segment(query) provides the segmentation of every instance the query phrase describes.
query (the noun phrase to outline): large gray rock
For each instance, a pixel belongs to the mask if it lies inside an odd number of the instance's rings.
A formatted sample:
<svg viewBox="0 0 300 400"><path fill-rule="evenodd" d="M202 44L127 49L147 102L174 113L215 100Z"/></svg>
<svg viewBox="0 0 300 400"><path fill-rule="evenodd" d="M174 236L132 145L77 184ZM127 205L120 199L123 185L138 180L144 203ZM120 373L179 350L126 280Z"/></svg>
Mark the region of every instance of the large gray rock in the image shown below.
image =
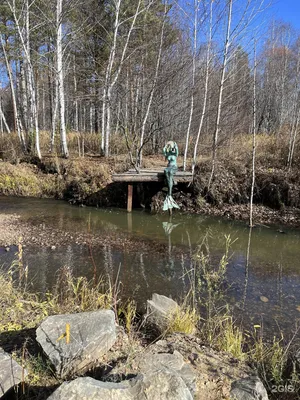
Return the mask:
<svg viewBox="0 0 300 400"><path fill-rule="evenodd" d="M163 368L154 372L148 373L144 376L143 383L143 392L142 394L146 397L137 397L135 400L145 399L150 400L193 400L193 396L185 383L180 375L166 368Z"/></svg>
<svg viewBox="0 0 300 400"><path fill-rule="evenodd" d="M251 377L245 378L233 382L231 386L230 397L233 400L268 400L267 392L263 384L259 378L255 376Z"/></svg>
<svg viewBox="0 0 300 400"><path fill-rule="evenodd" d="M10 389L16 385L17 385L23 381L27 375L27 371L23 368L14 360L13 360L9 354L0 349L0 397Z"/></svg>
<svg viewBox="0 0 300 400"><path fill-rule="evenodd" d="M154 293L152 296L152 300L147 300L147 321L154 326L161 332L165 331L168 328L170 316L175 312L179 305L173 300L165 296Z"/></svg>
<svg viewBox="0 0 300 400"><path fill-rule="evenodd" d="M196 392L196 374L192 367L184 361L183 356L176 350L172 353L152 353L148 352L143 355L138 359L134 360L137 365L137 369L148 377L150 373L154 376L158 372L162 370L181 378L185 383L190 392L193 394Z"/></svg>
<svg viewBox="0 0 300 400"><path fill-rule="evenodd" d="M144 376L141 375L134 379L117 383L98 381L92 378L78 378L71 382L62 384L47 400L98 400L102 399L117 400L192 400L193 397L183 381L179 376L166 369L163 369L154 373L150 373Z"/></svg>
<svg viewBox="0 0 300 400"><path fill-rule="evenodd" d="M40 344L54 366L59 377L66 377L76 373L81 373L85 370L94 365L102 355L108 351L116 341L116 330L115 317L113 312L109 310L101 310L97 311L75 314L56 315L48 317L40 326L36 332L37 340ZM66 338L58 339L63 335L66 330L66 324L70 324L70 341L66 344Z"/></svg>
<svg viewBox="0 0 300 400"><path fill-rule="evenodd" d="M47 400L97 400L101 399L118 400L124 399L129 400L135 400L141 390L141 384L138 380L124 381L120 383L106 382L98 381L89 377L84 377L82 378L78 378L70 382L64 382Z"/></svg>

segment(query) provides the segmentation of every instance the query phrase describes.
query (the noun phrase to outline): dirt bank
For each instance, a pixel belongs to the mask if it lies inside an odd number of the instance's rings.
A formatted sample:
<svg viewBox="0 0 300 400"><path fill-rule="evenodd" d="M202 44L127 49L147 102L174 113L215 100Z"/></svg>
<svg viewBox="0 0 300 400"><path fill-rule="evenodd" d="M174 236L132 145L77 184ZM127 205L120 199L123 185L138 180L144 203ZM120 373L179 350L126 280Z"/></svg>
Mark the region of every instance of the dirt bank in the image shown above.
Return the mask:
<svg viewBox="0 0 300 400"><path fill-rule="evenodd" d="M13 165L7 162L0 162L0 195L7 195L41 197L64 199L72 204L85 205L96 207L126 207L126 184L111 183L111 174L115 171L123 171L129 168L128 160L124 157L106 159L99 157L76 158L69 160L64 160L53 157L47 157L42 162L35 160L24 160L17 165ZM210 188L207 187L210 175L211 167L210 162L200 162L196 167L193 185L179 184L174 187L173 197L180 207L180 212L189 213L201 213L248 221L251 184L251 166L237 160L233 161L225 159L217 163L214 176ZM254 190L254 201L253 218L255 224L266 224L275 223L300 227L300 172L295 169L288 172L283 169L269 168L259 165L256 171L256 182ZM135 185L134 207L144 207L154 212L161 212L165 194L163 183L150 183L152 184ZM151 165L162 165L162 157L150 158Z"/></svg>

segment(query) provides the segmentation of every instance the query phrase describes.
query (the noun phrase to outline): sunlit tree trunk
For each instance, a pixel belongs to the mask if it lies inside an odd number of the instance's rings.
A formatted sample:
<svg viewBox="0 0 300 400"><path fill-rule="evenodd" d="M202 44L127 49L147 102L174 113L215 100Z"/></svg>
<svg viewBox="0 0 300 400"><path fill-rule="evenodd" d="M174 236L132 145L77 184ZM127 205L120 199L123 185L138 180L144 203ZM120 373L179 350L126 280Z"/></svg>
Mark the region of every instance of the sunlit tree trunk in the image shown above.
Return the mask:
<svg viewBox="0 0 300 400"><path fill-rule="evenodd" d="M212 156L212 167L210 176L208 184L208 190L209 190L214 174L215 169L216 157L217 153L218 139L220 127L220 122L222 107L224 86L225 80L226 69L228 62L228 56L230 44L230 36L232 16L232 12L233 0L228 0L227 28L224 48L223 55L223 59L221 71L221 76L219 86L218 102L216 119L215 124L215 129L213 137Z"/></svg>
<svg viewBox="0 0 300 400"><path fill-rule="evenodd" d="M211 60L212 33L213 25L212 26L213 10L213 4L214 0L210 0L210 10L209 27L209 31L207 47L206 56L205 77L204 92L204 96L202 109L200 121L196 138L194 149L192 168L192 173L194 173L195 166L197 158L197 153L199 142L200 136L202 131L207 105L208 92L209 76Z"/></svg>
<svg viewBox="0 0 300 400"><path fill-rule="evenodd" d="M153 97L155 88L157 83L159 70L161 59L163 44L164 35L164 31L166 15L166 2L165 4L165 16L162 24L158 54L156 63L155 74L152 84L149 97L145 115L143 119L141 131L140 143L140 147L138 153L138 155L137 166L140 167L142 162L142 157L144 142L146 124L149 116L150 108L152 104Z"/></svg>
<svg viewBox="0 0 300 400"><path fill-rule="evenodd" d="M188 150L190 134L191 126L193 117L194 109L194 101L195 79L195 71L197 47L197 38L198 22L199 0L194 0L194 23L193 30L194 28L193 37L193 45L192 68L192 77L191 98L190 109L188 125L186 136L183 164L183 169L185 172L186 168L186 162Z"/></svg>
<svg viewBox="0 0 300 400"><path fill-rule="evenodd" d="M25 153L26 150L26 145L23 130L21 121L18 110L16 96L15 88L13 78L13 74L11 66L9 62L5 46L5 43L2 37L2 35L0 35L1 44L5 61L5 63L9 80L10 89L11 93L13 107L14 119L15 131L16 131L20 141L21 145L22 148Z"/></svg>
<svg viewBox="0 0 300 400"><path fill-rule="evenodd" d="M253 201L255 181L255 170L256 148L256 133L257 127L256 114L257 110L256 103L257 105L256 92L256 83L257 65L256 46L256 42L255 40L254 47L254 58L253 81L253 115L252 138L252 179L251 186L250 203L249 224L251 229L253 226Z"/></svg>
<svg viewBox="0 0 300 400"><path fill-rule="evenodd" d="M3 112L2 105L2 99L0 96L0 131L2 134L4 133L3 124L7 132L8 133L10 134L11 132L6 120L5 116Z"/></svg>
<svg viewBox="0 0 300 400"><path fill-rule="evenodd" d="M62 56L63 58L62 39L62 0L57 0L57 43L56 41L57 47L56 51L57 65L57 71L58 91L59 105L60 127L60 131L61 147L62 153L65 158L69 158L69 153L67 143L66 127L65 114L65 101L64 86L63 65L63 61Z"/></svg>

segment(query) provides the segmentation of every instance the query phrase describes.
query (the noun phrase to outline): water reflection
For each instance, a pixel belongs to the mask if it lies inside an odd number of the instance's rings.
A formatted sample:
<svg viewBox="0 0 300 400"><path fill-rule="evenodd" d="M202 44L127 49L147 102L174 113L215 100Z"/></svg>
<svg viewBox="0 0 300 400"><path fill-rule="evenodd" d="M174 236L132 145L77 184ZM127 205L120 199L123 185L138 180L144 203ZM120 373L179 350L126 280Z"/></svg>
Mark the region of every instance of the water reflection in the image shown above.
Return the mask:
<svg viewBox="0 0 300 400"><path fill-rule="evenodd" d="M151 215L144 212L127 213L122 210L107 210L73 207L63 202L49 200L0 198L0 212L5 213L18 213L23 220L42 226L59 228L64 231L85 233L86 243L59 246L54 250L48 247L28 247L24 249L24 261L29 267L29 274L33 290L44 293L54 284L57 270L64 265L70 267L76 276L83 275L93 280L96 271L97 277L104 276L114 283L119 276L123 297L134 297L142 308L154 291L178 299L188 292L190 285L186 274L193 269L193 255L197 246L208 236L212 261L218 262L224 251L225 245L225 235L230 235L232 240L237 239L232 246L232 254L228 268L227 278L230 286L228 293L229 299L236 313L249 326L263 322L264 328L270 331L281 329L291 332L300 315L297 308L300 304L300 231L295 229L286 230L286 235L281 234L278 227L259 227L251 230L243 223L235 222L204 216L174 214L171 220L162 215ZM113 243L103 240L91 249L88 245L89 234L104 237L124 238L124 246L116 248ZM0 263L8 267L13 260L16 249L8 253L0 248ZM138 243L142 240L147 246L136 245L132 248L127 244L126 237ZM262 301L261 297L268 298L267 302Z"/></svg>

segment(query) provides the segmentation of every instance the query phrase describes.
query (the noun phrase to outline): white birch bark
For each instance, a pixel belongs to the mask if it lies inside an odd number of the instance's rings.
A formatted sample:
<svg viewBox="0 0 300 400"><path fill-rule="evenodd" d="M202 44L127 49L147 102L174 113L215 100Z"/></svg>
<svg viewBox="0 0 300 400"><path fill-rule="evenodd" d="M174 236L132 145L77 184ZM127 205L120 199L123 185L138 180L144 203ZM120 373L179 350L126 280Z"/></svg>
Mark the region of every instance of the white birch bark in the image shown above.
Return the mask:
<svg viewBox="0 0 300 400"><path fill-rule="evenodd" d="M22 107L23 125L26 131L28 128L28 105L27 92L27 88L25 72L25 68L22 62L20 62L20 91L21 101Z"/></svg>
<svg viewBox="0 0 300 400"><path fill-rule="evenodd" d="M50 146L50 152L51 154L54 150L55 143L56 127L57 122L58 102L58 79L56 79L55 82L55 88L54 99L53 104L54 104L53 108L51 126Z"/></svg>
<svg viewBox="0 0 300 400"><path fill-rule="evenodd" d="M63 65L63 61L62 56L63 58L62 39L62 0L57 0L57 37L56 46L57 72L58 90L59 106L60 128L61 149L64 157L67 158L69 157L69 153L67 143L66 127L65 116L65 101L64 86Z"/></svg>
<svg viewBox="0 0 300 400"><path fill-rule="evenodd" d="M105 135L106 117L106 99L105 101L106 94L106 90L104 87L103 91L102 102L102 111L101 130L101 147L100 151L101 155L104 155L105 153Z"/></svg>
<svg viewBox="0 0 300 400"><path fill-rule="evenodd" d="M300 63L300 51L298 51L296 74L297 79L296 80L295 96L294 105L294 120L292 124L289 141L289 149L287 162L288 168L288 172L291 169L296 140L299 123L300 114L299 93L299 85Z"/></svg>
<svg viewBox="0 0 300 400"><path fill-rule="evenodd" d="M0 39L6 66L10 87L13 106L14 119L15 131L16 131L20 141L23 151L26 152L26 144L23 131L18 109L17 104L15 89L13 78L13 74L11 66L9 62L6 50L4 41L2 36L0 33Z"/></svg>
<svg viewBox="0 0 300 400"><path fill-rule="evenodd" d="M197 159L197 154L199 142L203 126L207 105L208 92L209 76L211 60L211 50L212 40L213 18L213 4L214 0L210 0L210 6L209 29L209 33L206 56L205 76L204 95L203 103L200 121L196 138L194 149L192 167L192 173L193 175Z"/></svg>
<svg viewBox="0 0 300 400"><path fill-rule="evenodd" d="M77 87L76 68L76 62L75 57L74 55L73 62L73 72L74 90L74 102L75 110L74 125L74 129L77 133L79 131L78 114L78 106L77 91Z"/></svg>
<svg viewBox="0 0 300 400"><path fill-rule="evenodd" d="M115 15L114 26L113 41L110 53L109 60L106 71L104 90L103 99L104 104L103 107L103 114L102 118L105 116L106 121L104 121L105 130L105 134L104 149L105 156L109 156L109 145L111 129L111 101L112 91L118 79L123 66L128 47L133 30L135 26L136 20L139 14L145 10L149 8L153 1L149 1L145 8L141 9L142 0L139 0L137 6L135 13L131 18L132 20L123 49L121 55L118 66L113 74L113 70L115 66L115 62L117 46L117 41L119 33L119 29L121 25L124 21L120 23L120 12L121 4L122 0L117 0L115 3Z"/></svg>
<svg viewBox="0 0 300 400"><path fill-rule="evenodd" d="M36 93L34 75L33 69L30 56L29 33L30 33L29 28L29 5L28 0L25 0L24 7L25 5L25 35L21 29L19 19L16 13L15 2L10 3L10 1L6 0L12 14L13 18L18 34L23 52L24 57L28 70L28 100L30 111L30 134L35 136L35 151L38 158L41 159L40 145L39 140L39 131L37 110L36 97Z"/></svg>
<svg viewBox="0 0 300 400"><path fill-rule="evenodd" d="M228 55L231 42L230 37L232 16L232 12L233 0L228 0L227 28L223 53L223 59L221 71L221 76L219 86L218 104L215 125L215 129L213 137L212 162L212 168L208 184L208 190L209 190L214 174L215 166L217 151L218 139L220 127L220 122L222 107L223 95L225 79L226 68L228 63Z"/></svg>
<svg viewBox="0 0 300 400"><path fill-rule="evenodd" d="M94 129L93 128L93 119L94 111L93 104L91 101L90 106L90 113L89 117L90 125L90 133L92 134Z"/></svg>
<svg viewBox="0 0 300 400"><path fill-rule="evenodd" d="M252 179L251 186L250 203L249 224L251 229L253 226L253 201L255 181L255 171L256 149L256 129L257 131L256 115L257 105L256 107L257 102L256 95L256 81L257 67L256 46L256 42L255 40L254 47L254 58L253 81L253 115L252 138Z"/></svg>
<svg viewBox="0 0 300 400"><path fill-rule="evenodd" d="M200 0L194 0L194 11L193 40L193 44L192 67L192 83L191 92L190 109L188 125L186 136L184 155L183 164L183 169L185 172L186 168L186 163L189 143L190 133L193 116L194 110L194 100L195 78L195 66L196 62L197 42L198 19L199 1Z"/></svg>
<svg viewBox="0 0 300 400"><path fill-rule="evenodd" d="M159 47L157 59L156 64L155 73L151 88L145 115L143 120L141 129L140 146L138 153L137 166L140 167L142 163L142 158L144 142L146 124L148 119L151 106L155 89L156 87L161 60L164 36L164 31L167 11L166 4L165 2L164 18L161 30Z"/></svg>
<svg viewBox="0 0 300 400"><path fill-rule="evenodd" d="M10 134L11 132L6 120L2 107L2 99L0 96L0 131L3 135L4 131L3 128L3 124L7 132L8 133Z"/></svg>

